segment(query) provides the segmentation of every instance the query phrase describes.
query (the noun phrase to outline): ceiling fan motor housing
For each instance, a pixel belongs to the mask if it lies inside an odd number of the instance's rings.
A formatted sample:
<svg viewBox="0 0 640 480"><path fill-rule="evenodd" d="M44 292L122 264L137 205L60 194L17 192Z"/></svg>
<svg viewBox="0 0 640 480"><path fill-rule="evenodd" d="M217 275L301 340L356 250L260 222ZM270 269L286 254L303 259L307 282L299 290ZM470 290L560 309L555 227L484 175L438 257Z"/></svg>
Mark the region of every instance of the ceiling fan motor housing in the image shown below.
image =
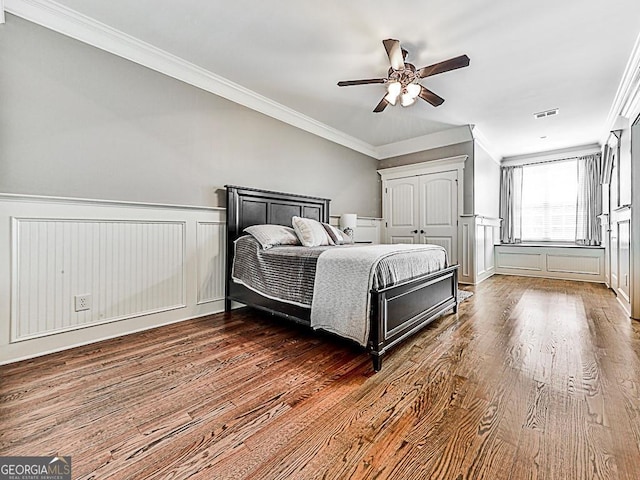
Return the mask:
<svg viewBox="0 0 640 480"><path fill-rule="evenodd" d="M405 68L401 70L395 70L392 68L389 69L388 78L388 82L395 81L400 82L403 87L411 83L417 83L419 79L415 66L409 63L405 63L404 66Z"/></svg>

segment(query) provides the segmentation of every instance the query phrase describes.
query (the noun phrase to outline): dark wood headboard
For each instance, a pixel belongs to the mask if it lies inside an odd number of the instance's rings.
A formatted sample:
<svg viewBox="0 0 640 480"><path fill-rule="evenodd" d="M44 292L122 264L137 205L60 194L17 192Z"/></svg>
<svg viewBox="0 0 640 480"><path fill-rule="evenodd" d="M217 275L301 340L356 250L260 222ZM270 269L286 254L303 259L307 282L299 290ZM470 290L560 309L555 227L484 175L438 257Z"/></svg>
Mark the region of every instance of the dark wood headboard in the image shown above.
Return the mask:
<svg viewBox="0 0 640 480"><path fill-rule="evenodd" d="M251 188L227 185L227 218L228 234L234 240L241 236L243 229L249 226L260 224L277 224L291 227L293 216L305 217L328 223L329 219L329 209L330 199L262 190Z"/></svg>
<svg viewBox="0 0 640 480"><path fill-rule="evenodd" d="M234 241L239 238L246 227L261 224L277 224L291 227L293 216L305 217L329 223L329 199L236 186L226 185L227 195L227 288L231 278L231 269L234 252Z"/></svg>

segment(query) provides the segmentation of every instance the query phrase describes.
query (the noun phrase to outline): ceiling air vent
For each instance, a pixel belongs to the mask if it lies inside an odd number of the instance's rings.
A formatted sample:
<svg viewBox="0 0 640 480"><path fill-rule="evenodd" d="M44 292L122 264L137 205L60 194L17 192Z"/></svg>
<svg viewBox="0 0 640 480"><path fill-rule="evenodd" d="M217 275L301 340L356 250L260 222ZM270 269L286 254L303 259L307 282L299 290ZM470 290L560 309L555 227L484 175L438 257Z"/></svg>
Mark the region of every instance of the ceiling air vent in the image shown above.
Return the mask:
<svg viewBox="0 0 640 480"><path fill-rule="evenodd" d="M559 112L559 108L549 110L545 111L536 113L534 113L534 118L539 119L547 117L557 115Z"/></svg>

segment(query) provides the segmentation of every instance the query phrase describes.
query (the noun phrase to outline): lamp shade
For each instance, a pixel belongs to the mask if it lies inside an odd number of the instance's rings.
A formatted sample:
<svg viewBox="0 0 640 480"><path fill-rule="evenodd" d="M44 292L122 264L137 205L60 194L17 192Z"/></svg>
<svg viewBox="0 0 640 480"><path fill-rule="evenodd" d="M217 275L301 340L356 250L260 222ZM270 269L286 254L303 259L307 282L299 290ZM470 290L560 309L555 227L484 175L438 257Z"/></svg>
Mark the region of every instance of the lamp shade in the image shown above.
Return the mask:
<svg viewBox="0 0 640 480"><path fill-rule="evenodd" d="M346 214L342 214L340 218L340 228L343 230L349 228L354 231L357 225L357 214L347 213Z"/></svg>

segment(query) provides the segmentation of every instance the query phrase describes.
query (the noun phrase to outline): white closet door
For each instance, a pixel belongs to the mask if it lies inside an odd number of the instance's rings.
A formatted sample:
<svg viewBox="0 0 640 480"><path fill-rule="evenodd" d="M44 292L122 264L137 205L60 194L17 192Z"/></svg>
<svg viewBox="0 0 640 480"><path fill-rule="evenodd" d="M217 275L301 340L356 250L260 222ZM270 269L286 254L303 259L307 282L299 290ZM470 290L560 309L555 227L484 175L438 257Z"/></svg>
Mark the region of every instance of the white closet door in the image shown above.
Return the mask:
<svg viewBox="0 0 640 480"><path fill-rule="evenodd" d="M419 223L419 184L418 177L408 177L406 178L394 179L386 182L386 206L385 219L387 223L386 230L386 243L416 243Z"/></svg>
<svg viewBox="0 0 640 480"><path fill-rule="evenodd" d="M457 241L458 203L457 180L457 170L419 176L419 202L420 207L419 228L420 242L440 245L447 249L451 265L457 263Z"/></svg>

